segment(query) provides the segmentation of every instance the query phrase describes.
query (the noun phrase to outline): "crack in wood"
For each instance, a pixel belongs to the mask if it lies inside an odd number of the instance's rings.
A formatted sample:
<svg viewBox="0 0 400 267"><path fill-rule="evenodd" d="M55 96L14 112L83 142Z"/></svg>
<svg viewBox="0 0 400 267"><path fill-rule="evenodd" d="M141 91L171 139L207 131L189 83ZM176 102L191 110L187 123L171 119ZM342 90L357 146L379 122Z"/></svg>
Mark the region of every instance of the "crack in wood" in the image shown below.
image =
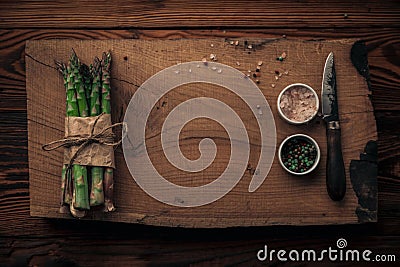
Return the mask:
<svg viewBox="0 0 400 267"><path fill-rule="evenodd" d="M138 88L141 86L139 85L138 85L132 82L125 80L112 77L111 76L111 80L115 80L125 83L132 85Z"/></svg>
<svg viewBox="0 0 400 267"><path fill-rule="evenodd" d="M27 57L40 64L47 67L57 70L57 68L43 62L42 62L39 60L35 58L31 55L27 53L25 54L26 56Z"/></svg>

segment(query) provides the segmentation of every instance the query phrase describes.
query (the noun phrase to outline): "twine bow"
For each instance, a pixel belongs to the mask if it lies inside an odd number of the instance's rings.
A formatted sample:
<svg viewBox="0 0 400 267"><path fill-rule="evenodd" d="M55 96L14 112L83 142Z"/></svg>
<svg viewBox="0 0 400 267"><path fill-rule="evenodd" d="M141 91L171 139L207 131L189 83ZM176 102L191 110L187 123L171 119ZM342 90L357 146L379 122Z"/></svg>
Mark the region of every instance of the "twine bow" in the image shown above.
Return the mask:
<svg viewBox="0 0 400 267"><path fill-rule="evenodd" d="M122 125L123 127L124 123L122 122L113 124L109 126L105 127L98 133L94 134L95 127L100 117L104 115L104 113L98 115L94 121L93 126L92 124L90 135L86 137L78 136L71 136L48 143L42 146L42 150L49 151L54 150L58 148L63 147L79 146L75 153L71 157L66 169L67 171L71 169L74 162L76 158L82 151L84 149L91 144L96 143L103 145L115 147L122 143L122 136L118 141L114 141L115 136L112 131L108 131L111 129Z"/></svg>

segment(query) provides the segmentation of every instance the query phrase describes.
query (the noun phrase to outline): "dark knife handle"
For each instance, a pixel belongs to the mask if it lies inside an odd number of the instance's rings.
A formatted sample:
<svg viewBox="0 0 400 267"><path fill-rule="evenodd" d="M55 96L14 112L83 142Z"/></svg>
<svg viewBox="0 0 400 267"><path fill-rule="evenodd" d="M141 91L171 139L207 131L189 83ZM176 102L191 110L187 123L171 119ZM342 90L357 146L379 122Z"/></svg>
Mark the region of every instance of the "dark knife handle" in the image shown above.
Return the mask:
<svg viewBox="0 0 400 267"><path fill-rule="evenodd" d="M341 133L340 126L338 121L333 121L328 123L327 128L327 140L328 146L326 182L327 186L327 190L329 195L332 200L337 201L342 200L345 194L346 190L346 179L345 170L342 152L341 141Z"/></svg>

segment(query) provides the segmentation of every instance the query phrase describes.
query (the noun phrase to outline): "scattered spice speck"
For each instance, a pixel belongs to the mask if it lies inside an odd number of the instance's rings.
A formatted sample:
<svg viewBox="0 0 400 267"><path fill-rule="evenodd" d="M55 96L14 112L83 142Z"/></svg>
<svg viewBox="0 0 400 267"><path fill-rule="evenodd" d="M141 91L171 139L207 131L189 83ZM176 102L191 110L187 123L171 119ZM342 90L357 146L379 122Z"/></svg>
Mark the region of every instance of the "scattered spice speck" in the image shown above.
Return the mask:
<svg viewBox="0 0 400 267"><path fill-rule="evenodd" d="M248 49L252 49L253 47L251 44L247 46Z"/></svg>
<svg viewBox="0 0 400 267"><path fill-rule="evenodd" d="M238 40L235 42L235 46L238 46L239 45L239 41Z"/></svg>
<svg viewBox="0 0 400 267"><path fill-rule="evenodd" d="M258 85L260 82L260 80L257 79L256 82Z"/></svg>
<svg viewBox="0 0 400 267"><path fill-rule="evenodd" d="M275 74L278 75L280 74L279 70L275 70Z"/></svg>
<svg viewBox="0 0 400 267"><path fill-rule="evenodd" d="M258 61L258 65L257 63L258 66L262 66L263 62L264 61Z"/></svg>
<svg viewBox="0 0 400 267"><path fill-rule="evenodd" d="M230 41L230 45L234 45L234 41Z"/></svg>
<svg viewBox="0 0 400 267"><path fill-rule="evenodd" d="M214 47L214 44L209 45L212 47Z"/></svg>
<svg viewBox="0 0 400 267"><path fill-rule="evenodd" d="M214 54L210 54L210 56L209 56L211 60L216 61L217 61L217 56Z"/></svg>
<svg viewBox="0 0 400 267"><path fill-rule="evenodd" d="M286 75L288 75L289 71L287 70L283 73Z"/></svg>
<svg viewBox="0 0 400 267"><path fill-rule="evenodd" d="M278 80L280 78L277 76L275 76L275 80Z"/></svg>
<svg viewBox="0 0 400 267"><path fill-rule="evenodd" d="M272 83L271 86L273 88L275 88L275 84Z"/></svg>
<svg viewBox="0 0 400 267"><path fill-rule="evenodd" d="M181 72L178 70L173 71L177 74L179 74Z"/></svg>
<svg viewBox="0 0 400 267"><path fill-rule="evenodd" d="M275 59L282 62L287 56L286 52L282 52L282 54L278 57Z"/></svg>
<svg viewBox="0 0 400 267"><path fill-rule="evenodd" d="M222 73L222 69L218 69L217 73L218 71L218 73Z"/></svg>
<svg viewBox="0 0 400 267"><path fill-rule="evenodd" d="M191 69L188 70L190 74L192 71Z"/></svg>
<svg viewBox="0 0 400 267"><path fill-rule="evenodd" d="M240 66L240 62L237 61L236 64L238 66Z"/></svg>

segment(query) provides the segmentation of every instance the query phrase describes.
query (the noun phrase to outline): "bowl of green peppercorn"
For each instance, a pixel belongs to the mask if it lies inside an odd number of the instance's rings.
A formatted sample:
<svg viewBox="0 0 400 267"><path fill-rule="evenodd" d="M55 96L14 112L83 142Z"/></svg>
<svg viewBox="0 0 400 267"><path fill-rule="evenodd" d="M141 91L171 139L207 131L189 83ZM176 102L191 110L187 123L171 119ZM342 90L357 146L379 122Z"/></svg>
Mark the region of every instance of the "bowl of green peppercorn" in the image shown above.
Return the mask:
<svg viewBox="0 0 400 267"><path fill-rule="evenodd" d="M294 175L304 175L308 174L314 170L317 166L320 160L320 151L319 147L317 143L314 139L307 135L303 134L295 134L286 138L281 144L278 151L278 155L279 161L282 167L288 172Z"/></svg>

